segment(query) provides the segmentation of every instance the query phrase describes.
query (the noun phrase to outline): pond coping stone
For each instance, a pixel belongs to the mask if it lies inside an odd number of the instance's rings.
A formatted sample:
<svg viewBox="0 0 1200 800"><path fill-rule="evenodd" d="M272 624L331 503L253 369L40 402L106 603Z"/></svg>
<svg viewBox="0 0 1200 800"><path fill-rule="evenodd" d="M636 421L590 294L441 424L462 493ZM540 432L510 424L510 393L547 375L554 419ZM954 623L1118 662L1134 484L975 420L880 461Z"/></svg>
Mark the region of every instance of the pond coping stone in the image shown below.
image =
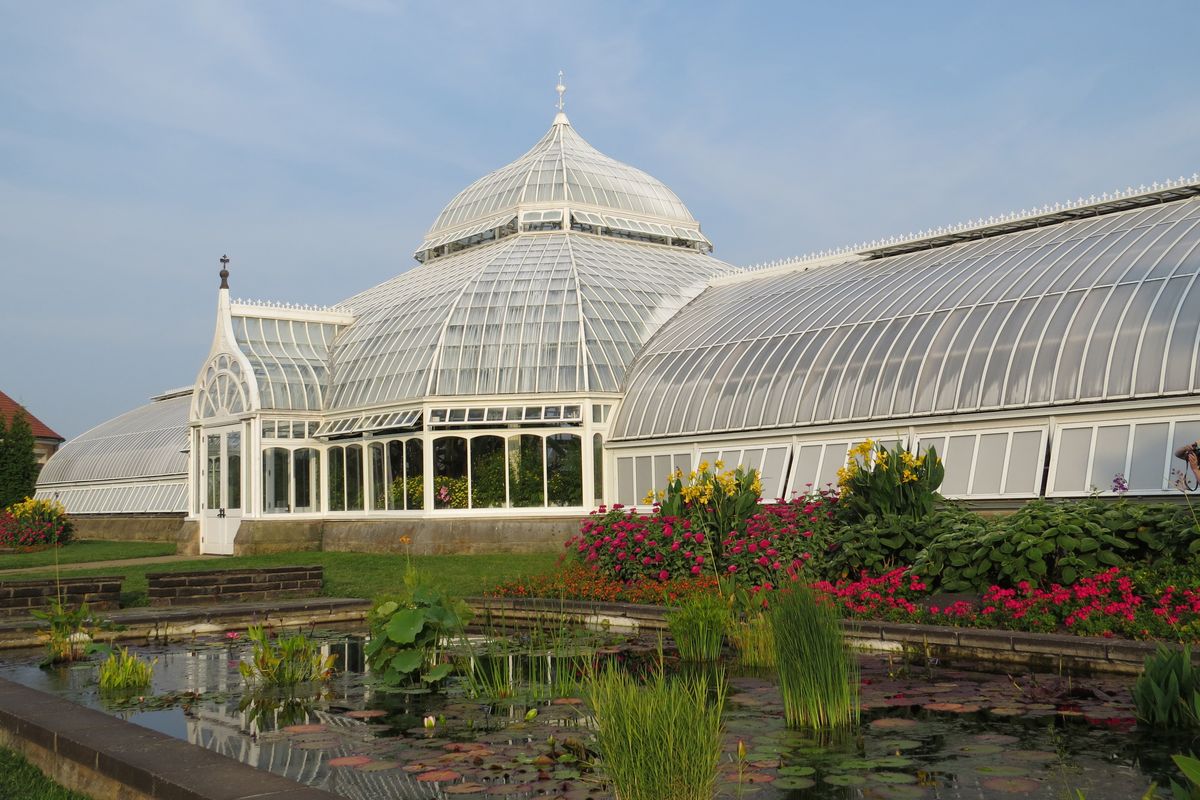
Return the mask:
<svg viewBox="0 0 1200 800"><path fill-rule="evenodd" d="M19 752L58 782L76 791L96 791L102 785L123 787L122 797L172 800L335 800L338 796L241 763L229 757L11 681L0 679L0 743Z"/></svg>

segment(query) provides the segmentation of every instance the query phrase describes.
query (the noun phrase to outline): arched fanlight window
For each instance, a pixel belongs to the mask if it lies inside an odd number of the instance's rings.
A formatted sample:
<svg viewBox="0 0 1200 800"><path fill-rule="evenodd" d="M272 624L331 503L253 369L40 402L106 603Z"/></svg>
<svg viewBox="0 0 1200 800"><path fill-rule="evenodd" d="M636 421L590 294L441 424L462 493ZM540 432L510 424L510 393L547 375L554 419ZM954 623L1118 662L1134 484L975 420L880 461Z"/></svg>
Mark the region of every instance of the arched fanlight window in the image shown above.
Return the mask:
<svg viewBox="0 0 1200 800"><path fill-rule="evenodd" d="M210 361L205 371L204 383L199 395L197 409L202 419L232 416L245 412L249 406L249 390L240 364L229 355L221 354Z"/></svg>

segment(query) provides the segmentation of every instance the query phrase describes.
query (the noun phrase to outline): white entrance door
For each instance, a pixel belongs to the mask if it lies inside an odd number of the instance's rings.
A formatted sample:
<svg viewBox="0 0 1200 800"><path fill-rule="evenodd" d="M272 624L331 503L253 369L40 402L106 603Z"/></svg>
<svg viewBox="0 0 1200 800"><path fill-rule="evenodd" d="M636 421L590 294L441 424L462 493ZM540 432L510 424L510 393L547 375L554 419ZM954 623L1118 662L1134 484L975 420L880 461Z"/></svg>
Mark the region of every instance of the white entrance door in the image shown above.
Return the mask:
<svg viewBox="0 0 1200 800"><path fill-rule="evenodd" d="M234 542L241 519L243 500L242 435L240 426L206 430L201 436L202 458L202 476L201 553L232 555Z"/></svg>

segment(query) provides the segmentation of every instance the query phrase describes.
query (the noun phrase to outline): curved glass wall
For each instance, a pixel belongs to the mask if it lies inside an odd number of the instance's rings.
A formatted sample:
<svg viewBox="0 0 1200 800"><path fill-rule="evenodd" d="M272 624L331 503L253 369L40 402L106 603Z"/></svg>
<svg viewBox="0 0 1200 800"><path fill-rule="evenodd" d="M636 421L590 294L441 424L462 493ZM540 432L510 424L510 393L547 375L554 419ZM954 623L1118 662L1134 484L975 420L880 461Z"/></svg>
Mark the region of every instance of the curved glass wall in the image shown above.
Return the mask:
<svg viewBox="0 0 1200 800"><path fill-rule="evenodd" d="M728 282L711 288L662 328L646 346L629 376L627 394L613 428L614 439L633 439L913 417L1197 392L1197 326L1200 310L1200 200L1187 200L1070 222L946 247L872 260L853 257L842 262Z"/></svg>
<svg viewBox="0 0 1200 800"><path fill-rule="evenodd" d="M325 323L246 316L232 316L232 326L239 349L250 362L258 385L261 408L268 409L303 410L320 411L323 407L323 390L328 378L329 351L337 331L337 326Z"/></svg>

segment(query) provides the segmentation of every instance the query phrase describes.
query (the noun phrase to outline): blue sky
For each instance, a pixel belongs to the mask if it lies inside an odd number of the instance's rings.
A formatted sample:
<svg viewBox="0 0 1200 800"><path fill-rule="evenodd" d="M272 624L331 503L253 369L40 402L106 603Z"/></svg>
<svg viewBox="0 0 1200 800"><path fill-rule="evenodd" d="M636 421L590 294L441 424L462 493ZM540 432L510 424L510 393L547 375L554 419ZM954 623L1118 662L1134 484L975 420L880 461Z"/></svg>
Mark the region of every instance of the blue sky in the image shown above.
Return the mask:
<svg viewBox="0 0 1200 800"><path fill-rule="evenodd" d="M230 253L234 296L330 304L413 266L410 254L443 205L466 184L522 154L551 124L556 70L567 74L567 110L576 129L599 150L654 174L681 195L727 262L749 264L1188 174L1200 169L1200 82L1195 79L1194 40L1200 9L1194 2L825 3L612 2L585 4L279 0L103 3L0 0L0 257L5 288L0 323L0 386L68 438L145 401L153 393L191 383L211 340L219 255Z"/></svg>

